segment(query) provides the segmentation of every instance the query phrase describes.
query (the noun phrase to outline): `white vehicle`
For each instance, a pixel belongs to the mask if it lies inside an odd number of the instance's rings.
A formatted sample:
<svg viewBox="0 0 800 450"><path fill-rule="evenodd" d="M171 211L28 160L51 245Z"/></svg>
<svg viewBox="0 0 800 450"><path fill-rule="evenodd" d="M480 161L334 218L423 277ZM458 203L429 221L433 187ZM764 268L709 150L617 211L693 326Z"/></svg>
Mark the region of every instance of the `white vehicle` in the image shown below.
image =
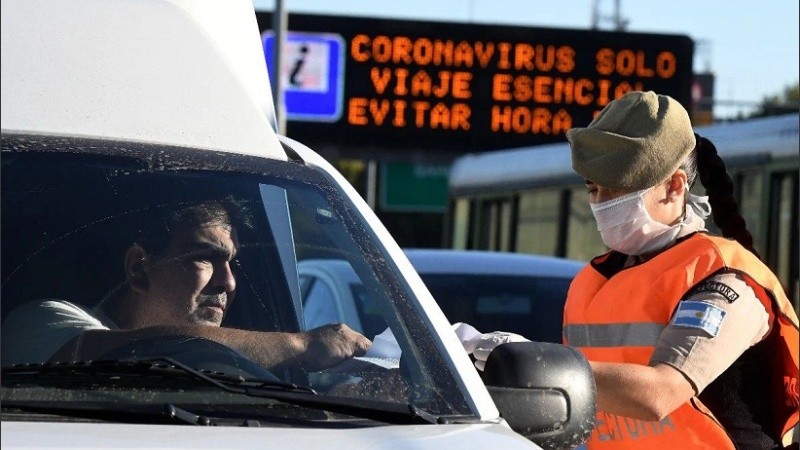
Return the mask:
<svg viewBox="0 0 800 450"><path fill-rule="evenodd" d="M348 182L314 151L275 132L268 77L252 4L248 1L144 0L3 0L2 5L2 160L2 370L0 442L4 449L38 448L353 449L566 448L581 444L593 427L595 398L589 365L577 351L555 344L518 343L499 346L487 363L483 384L447 320L397 244ZM246 330L296 332L303 330L298 264L309 259L336 258L348 261L371 296L371 309L388 325L402 353L396 366L385 367L357 357L323 370L310 370L298 365L271 371L216 341L182 336L154 336L120 344L93 361L77 361L39 352L49 342L19 341L17 333L36 334L14 312L45 299L67 300L92 310L126 286L119 255L142 230L139 221L175 206L209 198L235 200L248 210L247 226L237 226L239 247L232 270L237 284L235 302L211 306L225 313L221 326ZM179 255L171 264L203 265L219 257L203 249Z"/></svg>
<svg viewBox="0 0 800 450"><path fill-rule="evenodd" d="M484 332L499 330L516 333L534 341L561 343L563 311L568 289L573 278L586 262L539 255L471 250L431 249L404 249L406 255L448 319L452 323L466 323ZM381 317L371 309L372 302L358 276L347 261L339 259L305 260L298 266L304 310L304 322L308 329L328 323L347 322L356 330L369 335L380 333L386 326Z"/></svg>

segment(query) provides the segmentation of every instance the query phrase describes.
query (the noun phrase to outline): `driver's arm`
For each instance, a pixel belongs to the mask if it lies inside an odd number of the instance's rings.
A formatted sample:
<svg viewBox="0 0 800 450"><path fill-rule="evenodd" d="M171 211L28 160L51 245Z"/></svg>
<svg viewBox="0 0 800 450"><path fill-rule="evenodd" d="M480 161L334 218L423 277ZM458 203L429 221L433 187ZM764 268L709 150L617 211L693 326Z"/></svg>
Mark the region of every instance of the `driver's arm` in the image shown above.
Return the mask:
<svg viewBox="0 0 800 450"><path fill-rule="evenodd" d="M135 340L159 336L184 335L209 339L235 349L250 359L269 369L277 370L288 365L298 365L309 371L314 371L333 366L351 357L363 355L370 346L371 341L343 324L330 324L305 332L294 333L280 332L265 332L199 325L149 327L136 330L88 330L81 333L61 347L50 360L55 361L68 361L96 359L117 347Z"/></svg>

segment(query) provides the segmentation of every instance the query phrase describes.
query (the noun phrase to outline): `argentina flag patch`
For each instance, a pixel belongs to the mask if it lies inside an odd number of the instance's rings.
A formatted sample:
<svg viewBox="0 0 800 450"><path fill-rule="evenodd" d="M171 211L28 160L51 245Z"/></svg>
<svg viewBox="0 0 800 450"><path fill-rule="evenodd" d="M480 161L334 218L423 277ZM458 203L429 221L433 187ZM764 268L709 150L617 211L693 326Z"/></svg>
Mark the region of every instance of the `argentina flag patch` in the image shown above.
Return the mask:
<svg viewBox="0 0 800 450"><path fill-rule="evenodd" d="M672 324L676 326L691 328L695 328L703 331L711 337L716 337L726 314L723 310L716 306L706 302L686 300L679 303L678 308L672 319Z"/></svg>

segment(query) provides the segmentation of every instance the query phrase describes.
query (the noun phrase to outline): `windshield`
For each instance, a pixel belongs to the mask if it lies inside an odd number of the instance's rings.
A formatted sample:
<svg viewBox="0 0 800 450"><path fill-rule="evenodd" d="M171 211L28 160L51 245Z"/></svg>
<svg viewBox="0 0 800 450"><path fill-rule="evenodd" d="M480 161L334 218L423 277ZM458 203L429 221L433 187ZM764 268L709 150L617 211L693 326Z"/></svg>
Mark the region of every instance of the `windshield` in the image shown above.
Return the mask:
<svg viewBox="0 0 800 450"><path fill-rule="evenodd" d="M5 421L7 403L44 402L64 410L86 404L118 405L126 411L145 404L203 405L204 414L250 410L254 405L279 401L269 395L240 397L238 391L217 390L218 385L178 369L182 366L225 381L257 380L250 387L290 390L303 397L349 399L338 404L399 404L436 416L472 415L468 405L439 349L409 298L411 294L349 200L324 174L300 164L225 153L85 139L4 135L2 139L2 397ZM305 311L298 263L344 259L358 279L347 287L370 319L330 326L326 321L311 324ZM330 415L307 412L321 406L307 402L282 411L278 415L330 419ZM383 345L363 352L356 339L362 335L371 341L380 333ZM156 361L159 367L131 365L130 361ZM80 360L105 361L100 365L74 366Z"/></svg>

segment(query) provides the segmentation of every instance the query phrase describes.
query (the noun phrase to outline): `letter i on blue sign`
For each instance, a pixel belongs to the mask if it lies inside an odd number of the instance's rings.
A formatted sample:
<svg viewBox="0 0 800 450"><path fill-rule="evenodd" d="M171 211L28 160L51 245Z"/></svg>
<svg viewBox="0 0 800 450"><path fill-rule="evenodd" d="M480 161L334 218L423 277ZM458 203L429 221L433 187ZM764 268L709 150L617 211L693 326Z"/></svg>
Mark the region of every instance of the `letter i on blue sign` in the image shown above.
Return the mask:
<svg viewBox="0 0 800 450"><path fill-rule="evenodd" d="M292 120L324 122L334 122L340 118L343 110L344 58L344 40L340 35L329 33L301 33L289 32L286 39L282 64L281 82L284 89L284 101L287 119ZM263 45L268 68L272 62L274 35L270 32L263 34Z"/></svg>

